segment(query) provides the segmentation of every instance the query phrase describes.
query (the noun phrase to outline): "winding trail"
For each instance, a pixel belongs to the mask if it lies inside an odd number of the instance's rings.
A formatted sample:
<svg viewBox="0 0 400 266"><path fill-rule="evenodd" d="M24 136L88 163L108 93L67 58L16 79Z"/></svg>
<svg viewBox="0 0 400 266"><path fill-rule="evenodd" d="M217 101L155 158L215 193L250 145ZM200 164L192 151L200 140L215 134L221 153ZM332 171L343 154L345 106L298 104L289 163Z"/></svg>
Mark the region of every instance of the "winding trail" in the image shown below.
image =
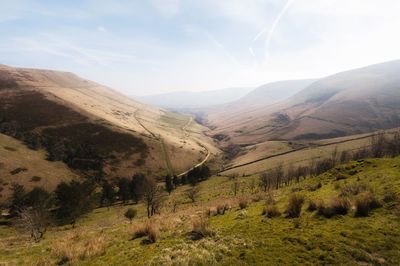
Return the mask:
<svg viewBox="0 0 400 266"><path fill-rule="evenodd" d="M209 158L211 154L209 150L201 143L198 141L195 142L206 151L206 156L202 161L184 172L177 175L179 177L186 175L187 173L196 168L201 166L206 163ZM193 121L193 117L190 117L189 121L188 122L182 129L186 138L191 136L190 135L188 131L187 128L191 123Z"/></svg>
<svg viewBox="0 0 400 266"><path fill-rule="evenodd" d="M140 109L136 109L133 115L135 119L141 127L155 139L160 143L162 152L164 157L167 169L170 175L172 176L175 174L169 155L166 144L165 143L161 136L155 134L142 123L138 116L138 111L139 113ZM200 142L196 141L197 144L206 151L206 157L199 163L192 167L186 171L177 175L178 177L182 176L186 174L190 171L194 169L203 165L209 158L211 154L209 150L202 144ZM181 128L183 132L185 138L191 137L187 129L192 122L194 117L190 117L186 125Z"/></svg>

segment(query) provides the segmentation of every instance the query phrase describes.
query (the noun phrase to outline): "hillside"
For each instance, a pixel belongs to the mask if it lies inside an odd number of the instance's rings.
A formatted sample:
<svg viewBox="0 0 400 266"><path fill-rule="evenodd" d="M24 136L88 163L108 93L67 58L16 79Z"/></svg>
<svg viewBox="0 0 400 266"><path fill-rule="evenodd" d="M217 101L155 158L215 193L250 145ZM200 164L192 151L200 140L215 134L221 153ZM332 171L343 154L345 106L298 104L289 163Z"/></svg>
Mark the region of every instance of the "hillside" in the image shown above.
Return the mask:
<svg viewBox="0 0 400 266"><path fill-rule="evenodd" d="M400 68L400 60L384 63L344 72L321 79L314 82L290 98L274 104L267 104L263 106L233 106L221 113L209 114L208 121L214 128L213 134L229 136L229 141L238 144L249 144L261 143L268 140L310 140L330 138L370 132L381 129L393 128L400 125L400 111L398 107L400 103L400 79L398 75Z"/></svg>
<svg viewBox="0 0 400 266"><path fill-rule="evenodd" d="M176 212L171 212L168 206L158 215L150 220L144 217L144 205L136 205L139 213L131 225L122 215L129 206L117 206L98 209L80 221L77 228L63 227L53 228L42 242L33 244L10 228L0 225L0 263L22 265L20 264L65 263L76 265L131 265L133 260L141 265L289 265L297 264L318 265L399 265L400 236L399 225L400 205L399 196L400 190L399 157L392 159L367 159L347 163L319 176L311 177L267 193L255 192L251 184L258 176L236 178L242 189L238 196L232 196L232 186L235 181L223 176L214 177L200 184L201 194L196 204L187 203L184 192L189 188L182 186L171 195L182 202ZM160 229L156 244L144 244L145 237L132 239L133 233L147 223ZM284 213L293 192L304 197L299 218L286 218ZM202 239L192 239L192 225L203 213L208 213L205 228L208 233ZM378 202L367 214L358 214L356 207L360 201L372 197ZM349 202L343 205L346 211L339 209L332 214L322 211L323 204L335 204L335 202ZM269 217L264 213L272 207L277 211ZM317 202L317 209L310 208L311 202ZM219 206L227 206L223 213L218 211ZM239 207L239 202L247 203Z"/></svg>
<svg viewBox="0 0 400 266"><path fill-rule="evenodd" d="M50 160L64 162L72 169L91 174L104 174L108 176L130 176L136 172L151 172L155 174L178 173L185 171L205 158L208 152L214 154L219 152L202 133L204 128L195 123L191 117L171 113L133 100L111 89L79 77L74 74L56 71L16 68L0 66L0 132L23 141L33 149L46 149Z"/></svg>
<svg viewBox="0 0 400 266"><path fill-rule="evenodd" d="M28 148L23 143L0 133L0 202L2 202L10 196L10 190L12 183L17 183L23 185L27 190L31 190L34 186L41 186L50 191L54 189L60 181L67 181L80 178L74 173L62 162L51 162L46 159L46 153L43 151L36 151Z"/></svg>

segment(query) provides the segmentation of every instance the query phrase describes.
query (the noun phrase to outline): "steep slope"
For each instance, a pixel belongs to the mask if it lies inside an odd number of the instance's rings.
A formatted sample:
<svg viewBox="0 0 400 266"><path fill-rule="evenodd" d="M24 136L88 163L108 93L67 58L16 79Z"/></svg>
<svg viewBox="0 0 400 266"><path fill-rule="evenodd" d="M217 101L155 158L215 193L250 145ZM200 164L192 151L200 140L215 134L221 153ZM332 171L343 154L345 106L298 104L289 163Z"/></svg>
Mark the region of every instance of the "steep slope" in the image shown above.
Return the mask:
<svg viewBox="0 0 400 266"><path fill-rule="evenodd" d="M270 105L258 106L246 108L239 106L226 111L222 114L218 113L208 116L210 124L214 126L214 134L226 135L230 137L230 141L241 144L260 143L268 140L279 139L288 140L321 139L370 132L380 129L394 128L400 126L400 78L398 74L400 70L400 61L393 61L341 73L321 79L313 83L289 99Z"/></svg>
<svg viewBox="0 0 400 266"><path fill-rule="evenodd" d="M136 172L151 172L158 174L184 171L203 159L207 151L217 152L202 134L203 128L198 125L189 117L174 114L133 100L111 89L81 78L71 73L46 70L25 69L0 66L0 132L22 140L33 148L42 148L47 149L49 160L64 161L70 168L92 174L105 174L109 176L129 176Z"/></svg>
<svg viewBox="0 0 400 266"><path fill-rule="evenodd" d="M248 93L253 88L245 88L239 87L237 88L229 88L223 89L197 92L185 91L166 93L156 95L142 96L136 97L140 100L146 103L161 107L175 110L177 109L206 107L223 104L234 101L239 99Z"/></svg>

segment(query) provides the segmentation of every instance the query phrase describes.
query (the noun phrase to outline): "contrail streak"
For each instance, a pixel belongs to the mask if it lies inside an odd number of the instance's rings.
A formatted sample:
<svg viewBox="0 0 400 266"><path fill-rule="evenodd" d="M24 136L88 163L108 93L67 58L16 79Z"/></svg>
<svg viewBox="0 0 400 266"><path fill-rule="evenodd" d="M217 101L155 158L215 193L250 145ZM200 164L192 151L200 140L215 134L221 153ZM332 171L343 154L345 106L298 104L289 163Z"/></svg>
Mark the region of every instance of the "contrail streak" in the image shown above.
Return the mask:
<svg viewBox="0 0 400 266"><path fill-rule="evenodd" d="M266 39L265 46L265 52L264 56L265 60L264 62L268 59L269 55L269 48L271 40L276 28L280 21L283 16L294 0L288 0L286 3L286 4L278 15L276 19L274 21Z"/></svg>
<svg viewBox="0 0 400 266"><path fill-rule="evenodd" d="M268 34L266 38L265 44L264 59L264 63L265 63L269 56L269 48L272 38L273 35L281 19L294 0L288 0L285 5L280 12L273 22L272 25L269 30ZM269 26L265 26L254 38L252 44L255 42L268 31ZM255 57L253 50L251 45L249 48L250 53Z"/></svg>

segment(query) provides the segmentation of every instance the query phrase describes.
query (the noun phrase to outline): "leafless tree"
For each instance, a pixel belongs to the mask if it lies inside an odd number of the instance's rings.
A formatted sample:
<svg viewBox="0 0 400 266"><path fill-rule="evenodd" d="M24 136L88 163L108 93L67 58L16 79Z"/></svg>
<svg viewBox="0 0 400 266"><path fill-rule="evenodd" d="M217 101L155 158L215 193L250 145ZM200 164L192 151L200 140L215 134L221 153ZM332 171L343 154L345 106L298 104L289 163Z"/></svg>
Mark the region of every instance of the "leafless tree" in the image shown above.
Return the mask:
<svg viewBox="0 0 400 266"><path fill-rule="evenodd" d="M36 242L40 242L44 235L47 229L50 224L50 215L46 209L34 208L28 209L22 209L17 212L18 216L17 224L17 228L22 231L30 233L32 239Z"/></svg>
<svg viewBox="0 0 400 266"><path fill-rule="evenodd" d="M196 202L196 201L198 197L200 192L200 188L197 186L193 186L195 187L192 187L186 191L186 195L192 202L192 203Z"/></svg>
<svg viewBox="0 0 400 266"><path fill-rule="evenodd" d="M232 191L234 195L235 196L236 196L238 191L239 191L240 187L240 182L236 179L235 179L232 184Z"/></svg>
<svg viewBox="0 0 400 266"><path fill-rule="evenodd" d="M261 189L265 192L270 189L271 185L272 176L267 172L263 172L259 177L259 185Z"/></svg>
<svg viewBox="0 0 400 266"><path fill-rule="evenodd" d="M143 185L143 201L145 202L147 209L147 214L149 218L155 214L159 213L159 211L163 202L165 198L165 195L163 187L157 184L155 180L152 178L147 177Z"/></svg>

